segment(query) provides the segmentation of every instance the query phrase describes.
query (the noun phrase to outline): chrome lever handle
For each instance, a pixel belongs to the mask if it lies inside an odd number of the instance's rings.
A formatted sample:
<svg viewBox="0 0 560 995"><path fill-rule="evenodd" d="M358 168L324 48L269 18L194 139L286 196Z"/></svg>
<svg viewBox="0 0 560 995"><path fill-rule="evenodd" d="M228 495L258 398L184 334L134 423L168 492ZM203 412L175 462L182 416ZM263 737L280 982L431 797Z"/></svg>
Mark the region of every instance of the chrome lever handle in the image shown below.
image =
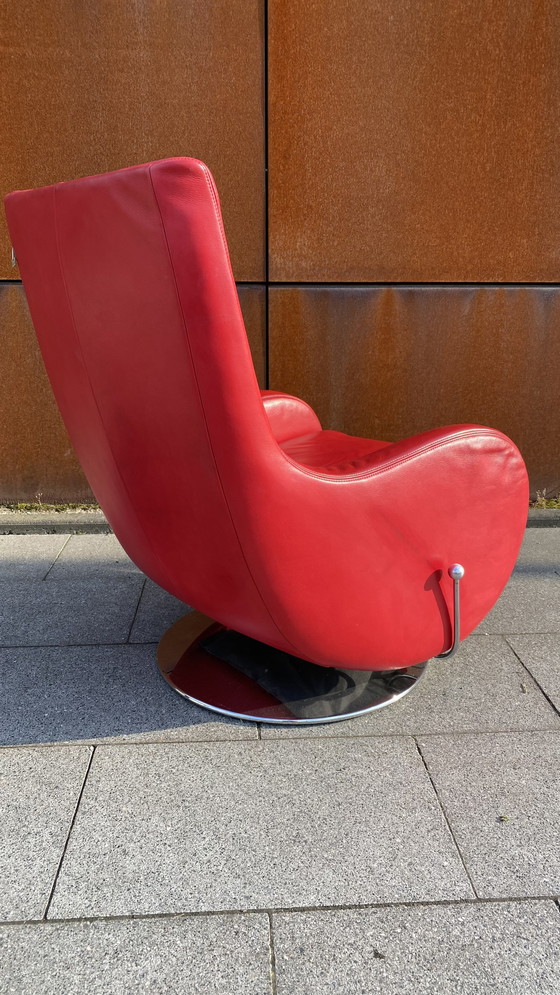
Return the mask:
<svg viewBox="0 0 560 995"><path fill-rule="evenodd" d="M438 655L435 659L449 658L455 654L460 644L460 583L465 573L464 567L460 564L456 563L449 567L448 572L454 583L453 600L453 640L450 649Z"/></svg>

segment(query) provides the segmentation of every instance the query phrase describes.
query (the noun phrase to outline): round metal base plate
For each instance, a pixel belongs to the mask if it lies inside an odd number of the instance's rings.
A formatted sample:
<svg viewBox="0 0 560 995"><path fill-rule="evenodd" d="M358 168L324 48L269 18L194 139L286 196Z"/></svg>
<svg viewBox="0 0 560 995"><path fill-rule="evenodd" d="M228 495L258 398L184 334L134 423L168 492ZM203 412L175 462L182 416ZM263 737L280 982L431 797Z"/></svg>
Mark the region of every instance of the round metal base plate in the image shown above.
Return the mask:
<svg viewBox="0 0 560 995"><path fill-rule="evenodd" d="M244 720L275 724L316 724L343 720L370 712L400 699L413 688L426 669L426 663L400 670L368 671L322 667L278 650L224 627L198 612L191 612L170 628L160 642L157 655L160 671L173 688L194 703L216 712Z"/></svg>

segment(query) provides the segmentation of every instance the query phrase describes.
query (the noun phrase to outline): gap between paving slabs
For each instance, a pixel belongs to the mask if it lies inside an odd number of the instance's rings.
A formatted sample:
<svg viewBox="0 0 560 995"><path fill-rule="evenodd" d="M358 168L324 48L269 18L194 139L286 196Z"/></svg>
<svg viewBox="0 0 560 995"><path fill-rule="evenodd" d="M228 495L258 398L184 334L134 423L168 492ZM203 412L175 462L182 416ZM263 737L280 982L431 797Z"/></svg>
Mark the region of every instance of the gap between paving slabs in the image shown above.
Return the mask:
<svg viewBox="0 0 560 995"><path fill-rule="evenodd" d="M551 896L535 896L534 900L516 899L512 896L501 899L499 904L491 898L481 901L466 898L461 901L442 900L422 903L390 902L375 902L368 905L358 904L325 906L327 905L281 907L269 909L258 908L250 911L248 915L257 915L266 911L274 915L285 915L293 918L300 915L315 914L320 917L332 910L336 915L355 910L361 911L369 909L376 913L381 909L394 909L397 913L408 908L417 909L421 904L423 908L456 908L460 910L467 907L484 908L490 904L517 907L522 902L533 907L536 903L551 902ZM153 922L159 919L176 920L182 918L199 919L209 916L213 918L238 913L235 909L225 909L217 912L195 911L189 916L179 913L164 913L140 914L140 920ZM77 802L71 827L67 835L64 851L60 859L51 894L54 895L56 883L63 868L65 856L71 840L72 830L79 816L80 802ZM112 915L107 917L98 916L73 921L104 922L110 923L129 920L129 916L121 917ZM68 919L50 918L44 922L53 925L72 921ZM88 775L86 774L80 796L82 798L86 789ZM553 907L556 913L560 913L557 895ZM282 979L285 964L280 963L281 984L285 983ZM283 995L281 987L278 992ZM290 990L285 988L286 993Z"/></svg>

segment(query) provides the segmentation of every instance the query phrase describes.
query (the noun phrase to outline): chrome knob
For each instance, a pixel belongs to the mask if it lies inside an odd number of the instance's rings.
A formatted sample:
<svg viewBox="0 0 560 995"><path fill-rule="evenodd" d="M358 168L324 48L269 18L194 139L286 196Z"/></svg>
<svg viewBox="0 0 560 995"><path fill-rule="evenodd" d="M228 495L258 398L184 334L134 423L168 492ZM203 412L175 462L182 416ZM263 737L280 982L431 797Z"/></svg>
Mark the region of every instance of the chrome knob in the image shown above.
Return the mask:
<svg viewBox="0 0 560 995"><path fill-rule="evenodd" d="M449 567L448 572L449 576L455 581L459 581L464 577L465 571L464 567L460 564L456 563Z"/></svg>

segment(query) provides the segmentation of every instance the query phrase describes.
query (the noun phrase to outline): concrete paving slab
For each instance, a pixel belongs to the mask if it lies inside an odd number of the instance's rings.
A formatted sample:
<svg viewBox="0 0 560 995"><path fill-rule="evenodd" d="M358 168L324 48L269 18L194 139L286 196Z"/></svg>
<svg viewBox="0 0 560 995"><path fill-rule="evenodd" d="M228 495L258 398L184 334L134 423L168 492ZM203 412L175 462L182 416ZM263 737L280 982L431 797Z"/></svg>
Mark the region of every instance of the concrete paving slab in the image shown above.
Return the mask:
<svg viewBox="0 0 560 995"><path fill-rule="evenodd" d="M167 630L178 620L190 611L190 607L169 594L149 579L143 591L130 639L131 642L153 642L158 643Z"/></svg>
<svg viewBox="0 0 560 995"><path fill-rule="evenodd" d="M23 995L180 995L269 995L268 918L260 913L248 916L236 915L144 920L50 923L21 926L0 927L0 962L1 992Z"/></svg>
<svg viewBox="0 0 560 995"><path fill-rule="evenodd" d="M311 992L315 995L330 995L335 992L347 995L480 995L498 991L513 995L539 995L560 991L560 914L552 901L538 902L494 903L327 911L277 914L273 918L273 927L278 995Z"/></svg>
<svg viewBox="0 0 560 995"><path fill-rule="evenodd" d="M473 894L424 767L412 740L394 738L385 740L303 741L296 743L231 743L143 746L102 746L97 750L58 881L50 913L53 918L175 912L274 908L469 897Z"/></svg>
<svg viewBox="0 0 560 995"><path fill-rule="evenodd" d="M262 726L262 739L387 735L396 734L415 735L419 734L509 729L531 729L560 727L560 719L501 636L473 636L464 642L453 660L433 660L418 686L400 701L359 718L325 725L293 727Z"/></svg>
<svg viewBox="0 0 560 995"><path fill-rule="evenodd" d="M526 531L516 566L516 571L521 572L539 571L549 567L552 571L560 570L560 529L530 529Z"/></svg>
<svg viewBox="0 0 560 995"><path fill-rule="evenodd" d="M0 744L29 744L83 741L90 743L110 742L215 740L226 739L257 739L257 725L228 719L193 705L173 691L161 676L156 664L155 645L125 645L116 646L12 648L0 650L0 671L3 675L2 695L0 699Z"/></svg>
<svg viewBox="0 0 560 995"><path fill-rule="evenodd" d="M511 634L541 632L560 632L560 575L548 567L542 571L528 572L524 570L516 571L513 575L496 605L476 630L477 633L490 633Z"/></svg>
<svg viewBox="0 0 560 995"><path fill-rule="evenodd" d="M103 572L108 579L125 574L140 574L139 569L128 556L114 535L72 535L55 564L49 575L48 581L72 578L89 577L94 573Z"/></svg>
<svg viewBox="0 0 560 995"><path fill-rule="evenodd" d="M507 640L525 665L533 675L541 687L560 712L560 634L536 635L527 635L509 636Z"/></svg>
<svg viewBox="0 0 560 995"><path fill-rule="evenodd" d="M130 630L143 582L143 575L112 577L109 582L103 574L78 580L10 583L6 581L0 582L0 646L24 645L51 645L113 643L126 642Z"/></svg>
<svg viewBox="0 0 560 995"><path fill-rule="evenodd" d="M69 539L69 535L8 535L0 537L0 581L42 580L53 565L55 560Z"/></svg>
<svg viewBox="0 0 560 995"><path fill-rule="evenodd" d="M560 888L560 732L522 732L474 735L426 737L420 740L421 749L478 895L485 898L558 896Z"/></svg>
<svg viewBox="0 0 560 995"><path fill-rule="evenodd" d="M0 920L21 920L39 918L44 914L92 752L86 747L69 748L0 750L0 784L2 816L0 820Z"/></svg>

